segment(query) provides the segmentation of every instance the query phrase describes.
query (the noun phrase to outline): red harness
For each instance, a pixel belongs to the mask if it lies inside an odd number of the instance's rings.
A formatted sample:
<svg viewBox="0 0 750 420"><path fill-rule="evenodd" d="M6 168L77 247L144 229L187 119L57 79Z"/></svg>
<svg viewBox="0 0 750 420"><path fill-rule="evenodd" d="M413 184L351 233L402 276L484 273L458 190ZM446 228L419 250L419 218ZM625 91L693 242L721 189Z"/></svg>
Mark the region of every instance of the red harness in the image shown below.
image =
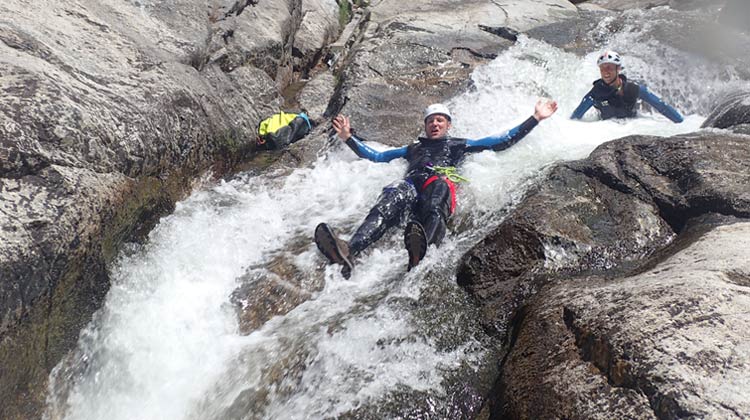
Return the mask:
<svg viewBox="0 0 750 420"><path fill-rule="evenodd" d="M451 196L451 202L450 213L453 214L455 210L456 206L456 188L455 183L448 179L437 175L433 175L432 177L428 178L422 186L422 190L425 190L429 185L435 181L440 179L444 181L448 184Z"/></svg>

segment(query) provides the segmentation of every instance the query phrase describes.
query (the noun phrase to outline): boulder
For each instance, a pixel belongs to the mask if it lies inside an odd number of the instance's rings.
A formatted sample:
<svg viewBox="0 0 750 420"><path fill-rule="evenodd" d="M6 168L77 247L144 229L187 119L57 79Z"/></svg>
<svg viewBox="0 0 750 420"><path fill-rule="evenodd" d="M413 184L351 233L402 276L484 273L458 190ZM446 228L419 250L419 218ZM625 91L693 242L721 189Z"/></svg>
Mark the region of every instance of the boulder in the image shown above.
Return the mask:
<svg viewBox="0 0 750 420"><path fill-rule="evenodd" d="M648 331L618 348L617 358L602 357L602 341L609 343L614 337L599 333L586 335L586 327L576 327L582 310L597 312L598 321L614 335L626 337L625 318L634 324L628 333L654 322L643 306L665 308L681 299L703 301L707 288L699 280L714 269L699 253L686 252L678 261L669 259L695 244L710 226L736 223L750 218L750 198L744 185L750 182L750 142L743 136L708 131L667 138L630 136L599 146L588 159L557 165L537 188L529 193L501 225L464 256L457 279L479 303L484 328L511 344L494 397L492 413L510 418L552 418L581 413L584 418L681 418L684 413L721 413L746 410L744 404L706 395L692 374L680 375L684 368L671 359L660 361L671 377L647 372L653 365L644 362L637 375L653 375L641 382L622 373L623 364L642 355L632 349L641 338L644 349L653 344ZM706 249L723 247L726 255L716 256L728 274L743 281L744 246L735 239L703 245ZM696 351L716 352L715 341L704 340L702 330L683 331L684 323L664 322L658 325L665 335L686 334L695 343ZM744 305L742 288L724 285L733 291L719 294L723 313L730 314ZM734 369L738 376L747 352L730 338L728 352L741 355ZM607 301L613 305L626 300L636 306L627 310L606 310ZM628 296L601 293L610 285ZM561 299L557 292L569 293L570 300ZM689 277L691 287L679 291ZM610 373L592 373L592 366ZM666 298L664 290L673 290L674 296ZM717 381L715 373L705 374ZM717 223L712 214L721 214ZM691 257L697 264L686 264Z"/></svg>
<svg viewBox="0 0 750 420"><path fill-rule="evenodd" d="M747 344L750 321L744 314L750 302L747 291L750 286L750 224L744 219L712 215L697 222L668 250L659 263L640 273L624 276L583 276L576 279L564 279L539 293L524 310L513 349L506 358L499 388L505 418L585 418L590 419L635 418L641 419L706 418L739 419L750 417L750 391L747 378L750 371L750 349Z"/></svg>
<svg viewBox="0 0 750 420"><path fill-rule="evenodd" d="M726 129L741 129L750 123L750 91L741 90L726 95L716 106L713 111L707 118L702 127L710 127Z"/></svg>
<svg viewBox="0 0 750 420"><path fill-rule="evenodd" d="M741 186L750 179L750 167L742 157L750 154L750 143L742 136L703 133L673 137L668 139L634 136L607 143L599 147L585 160L561 164L552 170L544 183L526 197L506 220L465 256L458 272L458 280L476 297L486 312L485 327L503 335L507 334L510 320L525 298L538 290L538 285L546 283L550 274L562 271L580 272L631 269L644 259L670 244L691 218L714 212L742 217L750 216L750 198Z"/></svg>

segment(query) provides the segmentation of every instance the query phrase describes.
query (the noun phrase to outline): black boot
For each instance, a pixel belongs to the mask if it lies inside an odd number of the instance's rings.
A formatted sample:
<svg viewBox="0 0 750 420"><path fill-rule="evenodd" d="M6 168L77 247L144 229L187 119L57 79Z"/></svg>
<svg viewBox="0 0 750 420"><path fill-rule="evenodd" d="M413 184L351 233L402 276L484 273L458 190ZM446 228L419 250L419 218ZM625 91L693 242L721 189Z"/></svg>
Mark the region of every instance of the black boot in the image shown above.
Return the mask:
<svg viewBox="0 0 750 420"><path fill-rule="evenodd" d="M424 229L419 222L411 221L406 226L404 237L404 243L409 255L408 270L410 270L417 265L425 256L428 246Z"/></svg>
<svg viewBox="0 0 750 420"><path fill-rule="evenodd" d="M331 228L326 223L320 223L315 230L315 241L319 249L329 261L331 263L342 265L341 273L344 278L349 279L353 268L353 264L351 258L348 244L344 241L338 238Z"/></svg>

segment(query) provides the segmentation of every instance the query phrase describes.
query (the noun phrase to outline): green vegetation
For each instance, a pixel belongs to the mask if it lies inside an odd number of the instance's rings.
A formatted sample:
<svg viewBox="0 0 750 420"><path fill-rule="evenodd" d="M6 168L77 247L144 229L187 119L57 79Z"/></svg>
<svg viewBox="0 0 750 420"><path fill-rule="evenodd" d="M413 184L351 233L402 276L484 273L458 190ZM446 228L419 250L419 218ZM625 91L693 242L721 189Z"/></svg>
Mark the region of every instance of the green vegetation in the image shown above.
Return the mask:
<svg viewBox="0 0 750 420"><path fill-rule="evenodd" d="M351 5L348 0L339 0L339 23L341 27L345 26L351 19L352 12Z"/></svg>

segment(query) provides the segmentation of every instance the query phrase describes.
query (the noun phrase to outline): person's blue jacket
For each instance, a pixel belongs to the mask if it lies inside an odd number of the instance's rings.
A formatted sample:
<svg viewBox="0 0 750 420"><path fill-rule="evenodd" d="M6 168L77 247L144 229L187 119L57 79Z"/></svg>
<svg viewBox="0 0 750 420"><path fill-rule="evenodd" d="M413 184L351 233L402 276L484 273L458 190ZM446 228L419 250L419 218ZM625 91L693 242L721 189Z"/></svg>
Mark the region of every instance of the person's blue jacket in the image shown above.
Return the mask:
<svg viewBox="0 0 750 420"><path fill-rule="evenodd" d="M638 98L643 100L672 121L678 123L683 121L682 115L651 92L645 86L641 86L627 80L626 76L618 75L622 80L621 88L615 88L607 84L601 79L594 82L593 87L586 95L570 117L579 120L593 106L600 111L601 119L618 118L631 118L636 116L636 105Z"/></svg>

